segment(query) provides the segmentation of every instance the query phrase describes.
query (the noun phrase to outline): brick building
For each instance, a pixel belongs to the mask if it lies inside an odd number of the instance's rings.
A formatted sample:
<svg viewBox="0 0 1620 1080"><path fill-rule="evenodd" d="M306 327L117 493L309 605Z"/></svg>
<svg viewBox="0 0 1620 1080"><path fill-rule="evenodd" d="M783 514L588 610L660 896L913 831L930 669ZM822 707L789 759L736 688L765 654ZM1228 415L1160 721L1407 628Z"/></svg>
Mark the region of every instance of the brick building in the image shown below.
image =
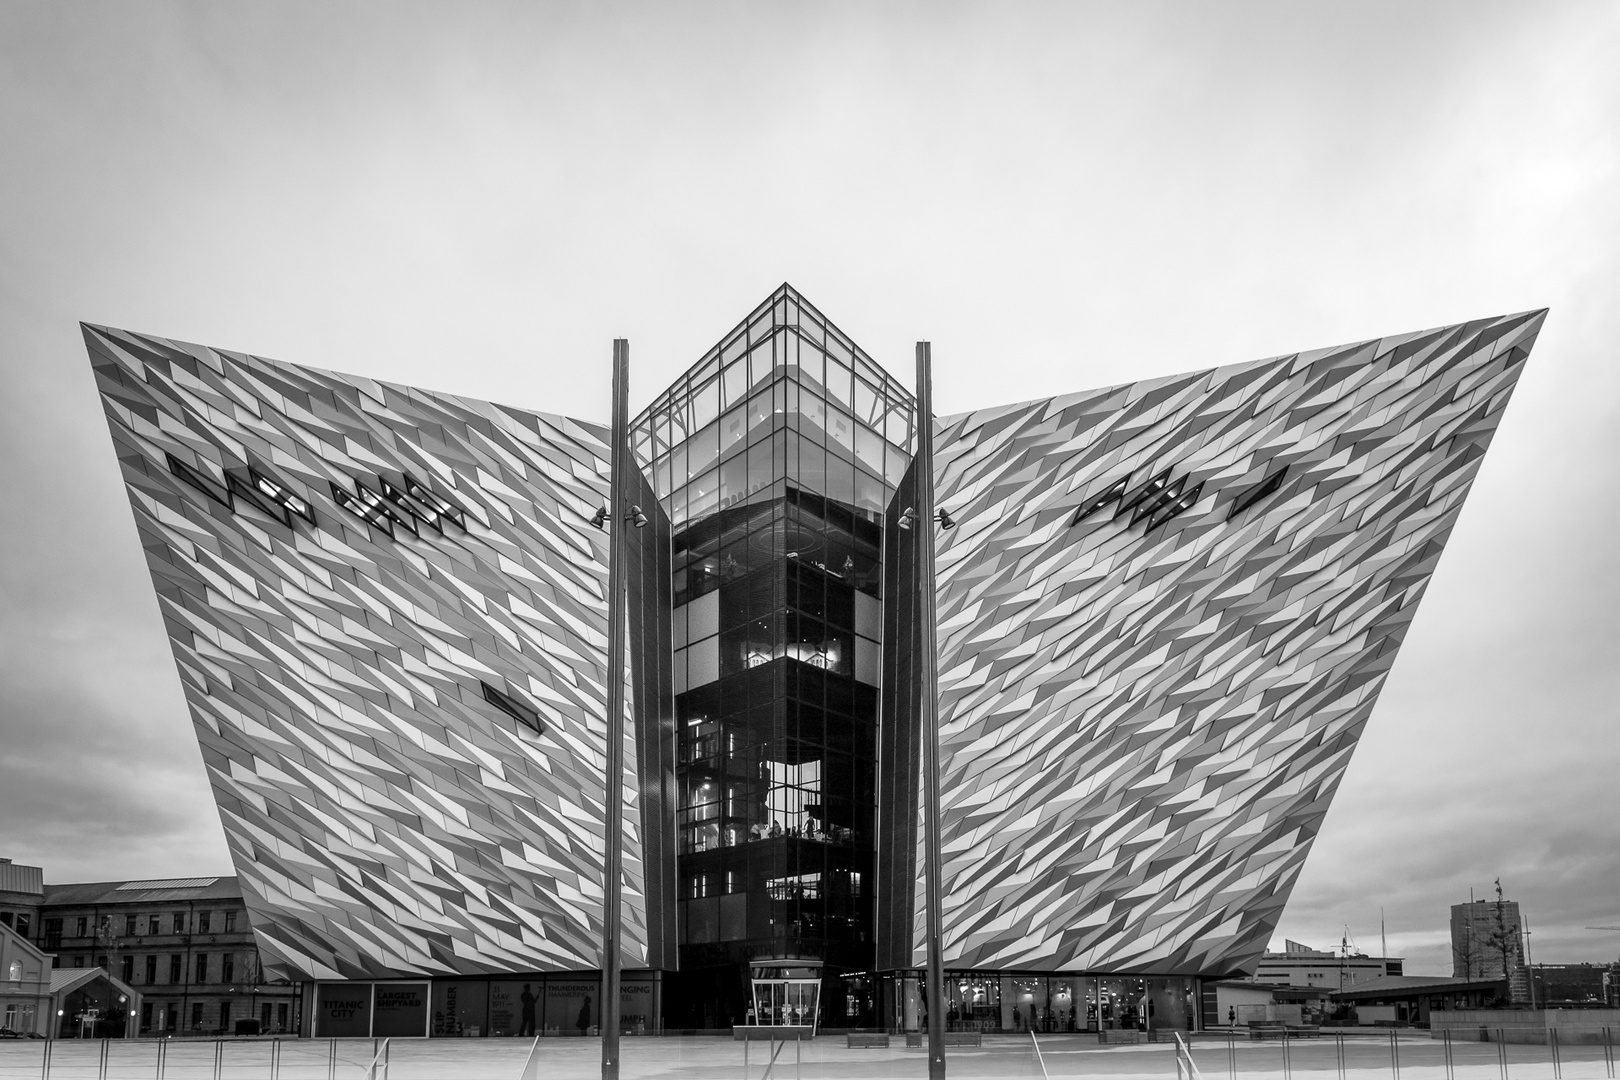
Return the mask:
<svg viewBox="0 0 1620 1080"><path fill-rule="evenodd" d="M0 858L0 924L11 928L21 937L27 939L33 936L37 927L38 911L43 898L43 878L41 868L14 863L10 858Z"/></svg>
<svg viewBox="0 0 1620 1080"><path fill-rule="evenodd" d="M36 941L60 969L102 967L142 994L138 1027L141 1034L212 1034L235 1031L241 1021L256 1021L261 1032L298 1031L300 987L284 980L265 980L239 884L235 877L198 878L46 885L38 910Z"/></svg>

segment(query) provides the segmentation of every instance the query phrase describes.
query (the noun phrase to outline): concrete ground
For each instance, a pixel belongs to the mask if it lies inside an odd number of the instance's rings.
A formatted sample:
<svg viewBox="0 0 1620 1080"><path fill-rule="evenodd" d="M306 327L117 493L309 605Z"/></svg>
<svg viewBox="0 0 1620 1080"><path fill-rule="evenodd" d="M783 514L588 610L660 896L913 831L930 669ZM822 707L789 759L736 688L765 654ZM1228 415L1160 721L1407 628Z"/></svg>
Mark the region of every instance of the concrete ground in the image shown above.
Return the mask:
<svg viewBox="0 0 1620 1080"><path fill-rule="evenodd" d="M376 1051L371 1040L281 1040L278 1053L267 1039L223 1042L176 1040L168 1044L160 1064L158 1042L107 1042L105 1074L102 1070L103 1043L70 1040L52 1043L47 1075L42 1042L0 1041L0 1080L252 1080L365 1080ZM385 1070L380 1063L373 1080L595 1080L600 1077L600 1043L593 1039L516 1040L398 1040L389 1045ZM951 1049L947 1058L948 1076L984 1080L1030 1077L1176 1077L1175 1055L1171 1045L1099 1046L1093 1035L1044 1035L1037 1048L1027 1036L987 1036L982 1049ZM676 1078L687 1080L759 1080L765 1075L771 1048L761 1042L749 1045L749 1071L743 1068L743 1044L716 1037L625 1038L621 1074L625 1080ZM1338 1080L1338 1046L1332 1038L1292 1041L1286 1049L1279 1043L1230 1042L1220 1034L1193 1037L1191 1056L1204 1080L1243 1078ZM775 1080L880 1080L927 1077L924 1053L904 1048L902 1037L889 1050L848 1050L841 1036L824 1036L797 1047L784 1044L769 1075ZM1398 1078L1387 1034L1349 1036L1344 1041L1345 1076L1363 1080L1448 1080L1443 1044L1416 1033L1398 1040ZM1502 1080L1497 1044L1453 1043L1455 1080ZM1548 1046L1508 1045L1508 1080L1554 1080L1556 1074ZM1611 1076L1601 1046L1566 1046L1561 1049L1561 1080L1597 1080ZM536 1070L523 1075L531 1048L537 1050Z"/></svg>

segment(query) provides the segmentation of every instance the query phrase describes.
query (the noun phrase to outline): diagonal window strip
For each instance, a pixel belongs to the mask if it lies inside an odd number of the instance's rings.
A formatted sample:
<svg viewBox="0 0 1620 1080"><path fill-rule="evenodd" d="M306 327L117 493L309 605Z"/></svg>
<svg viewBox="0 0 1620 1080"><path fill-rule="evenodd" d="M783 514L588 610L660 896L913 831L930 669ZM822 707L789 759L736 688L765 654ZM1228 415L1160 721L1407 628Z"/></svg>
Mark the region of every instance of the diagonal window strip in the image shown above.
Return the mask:
<svg viewBox="0 0 1620 1080"><path fill-rule="evenodd" d="M1171 469L1167 468L1152 476L1133 492L1121 498L1114 515L1115 519L1128 513L1132 514L1131 523L1134 524L1141 516L1134 513L1144 502L1159 499L1171 485Z"/></svg>
<svg viewBox="0 0 1620 1080"><path fill-rule="evenodd" d="M1079 507L1071 521L1071 527L1100 510L1109 503L1123 498L1129 484L1129 475L1113 483L1097 496Z"/></svg>
<svg viewBox="0 0 1620 1080"><path fill-rule="evenodd" d="M1149 520L1145 531L1149 533L1184 512L1195 504L1205 484L1201 481L1191 489L1179 495L1166 507L1156 512Z"/></svg>
<svg viewBox="0 0 1620 1080"><path fill-rule="evenodd" d="M349 492L335 481L331 485L333 497L339 506L384 532L391 538L394 536L394 519L383 504L381 499L362 485L357 485L360 495Z"/></svg>
<svg viewBox="0 0 1620 1080"><path fill-rule="evenodd" d="M486 700L524 725L539 733L543 733L543 725L538 710L513 692L500 690L481 680L482 691Z"/></svg>
<svg viewBox="0 0 1620 1080"><path fill-rule="evenodd" d="M234 508L229 490L185 463L171 453L165 453L167 464L172 474L229 510Z"/></svg>
<svg viewBox="0 0 1620 1080"><path fill-rule="evenodd" d="M1252 506L1280 489L1286 477L1287 469L1286 465L1270 474L1257 484L1239 495L1232 505L1226 520L1231 520Z"/></svg>
<svg viewBox="0 0 1620 1080"><path fill-rule="evenodd" d="M273 498L256 483L257 477L252 471L232 469L226 472L227 489L234 496L244 500L265 514L280 521L288 527L292 528L292 514L288 507Z"/></svg>

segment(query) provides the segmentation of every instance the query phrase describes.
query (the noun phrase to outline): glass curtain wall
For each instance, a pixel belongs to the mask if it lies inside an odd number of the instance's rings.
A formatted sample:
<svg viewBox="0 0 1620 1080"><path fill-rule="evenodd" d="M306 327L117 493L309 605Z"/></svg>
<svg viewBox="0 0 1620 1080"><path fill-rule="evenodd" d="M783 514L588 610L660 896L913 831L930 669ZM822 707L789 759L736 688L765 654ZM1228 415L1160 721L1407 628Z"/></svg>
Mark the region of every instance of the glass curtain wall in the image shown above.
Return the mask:
<svg viewBox="0 0 1620 1080"><path fill-rule="evenodd" d="M748 963L766 959L822 960L822 1022L845 1026L870 1020L872 994L844 985L872 968L872 871L883 510L907 464L914 414L911 396L785 285L633 423L632 446L672 524L672 591L678 743L677 876L681 979L688 991L666 996L671 1028L715 1028L743 1022L750 1002Z"/></svg>

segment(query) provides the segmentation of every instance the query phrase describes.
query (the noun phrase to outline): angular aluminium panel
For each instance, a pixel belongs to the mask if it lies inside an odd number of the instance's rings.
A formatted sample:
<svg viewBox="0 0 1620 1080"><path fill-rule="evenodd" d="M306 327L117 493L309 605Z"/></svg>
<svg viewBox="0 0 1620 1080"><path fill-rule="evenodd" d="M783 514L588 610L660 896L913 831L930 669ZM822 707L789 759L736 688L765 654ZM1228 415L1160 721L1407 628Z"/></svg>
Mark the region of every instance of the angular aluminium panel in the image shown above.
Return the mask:
<svg viewBox="0 0 1620 1080"><path fill-rule="evenodd" d="M936 498L960 524L937 535L943 809L944 950L950 966L1150 973L1231 973L1258 957L1275 926L1546 313L1536 312L939 419ZM879 865L913 869L911 880L886 883L910 918L883 918L880 881L879 966L923 963L921 862L892 847L922 841L922 828L889 812Z"/></svg>
<svg viewBox="0 0 1620 1080"><path fill-rule="evenodd" d="M86 342L231 853L266 961L314 979L596 968L601 937L605 746L606 536L587 522L607 493L606 432L596 425L89 325ZM627 966L672 966L674 940L649 943L640 784L626 767L624 953ZM626 756L656 788L665 769L645 737ZM673 876L653 868L652 902L673 907Z"/></svg>

